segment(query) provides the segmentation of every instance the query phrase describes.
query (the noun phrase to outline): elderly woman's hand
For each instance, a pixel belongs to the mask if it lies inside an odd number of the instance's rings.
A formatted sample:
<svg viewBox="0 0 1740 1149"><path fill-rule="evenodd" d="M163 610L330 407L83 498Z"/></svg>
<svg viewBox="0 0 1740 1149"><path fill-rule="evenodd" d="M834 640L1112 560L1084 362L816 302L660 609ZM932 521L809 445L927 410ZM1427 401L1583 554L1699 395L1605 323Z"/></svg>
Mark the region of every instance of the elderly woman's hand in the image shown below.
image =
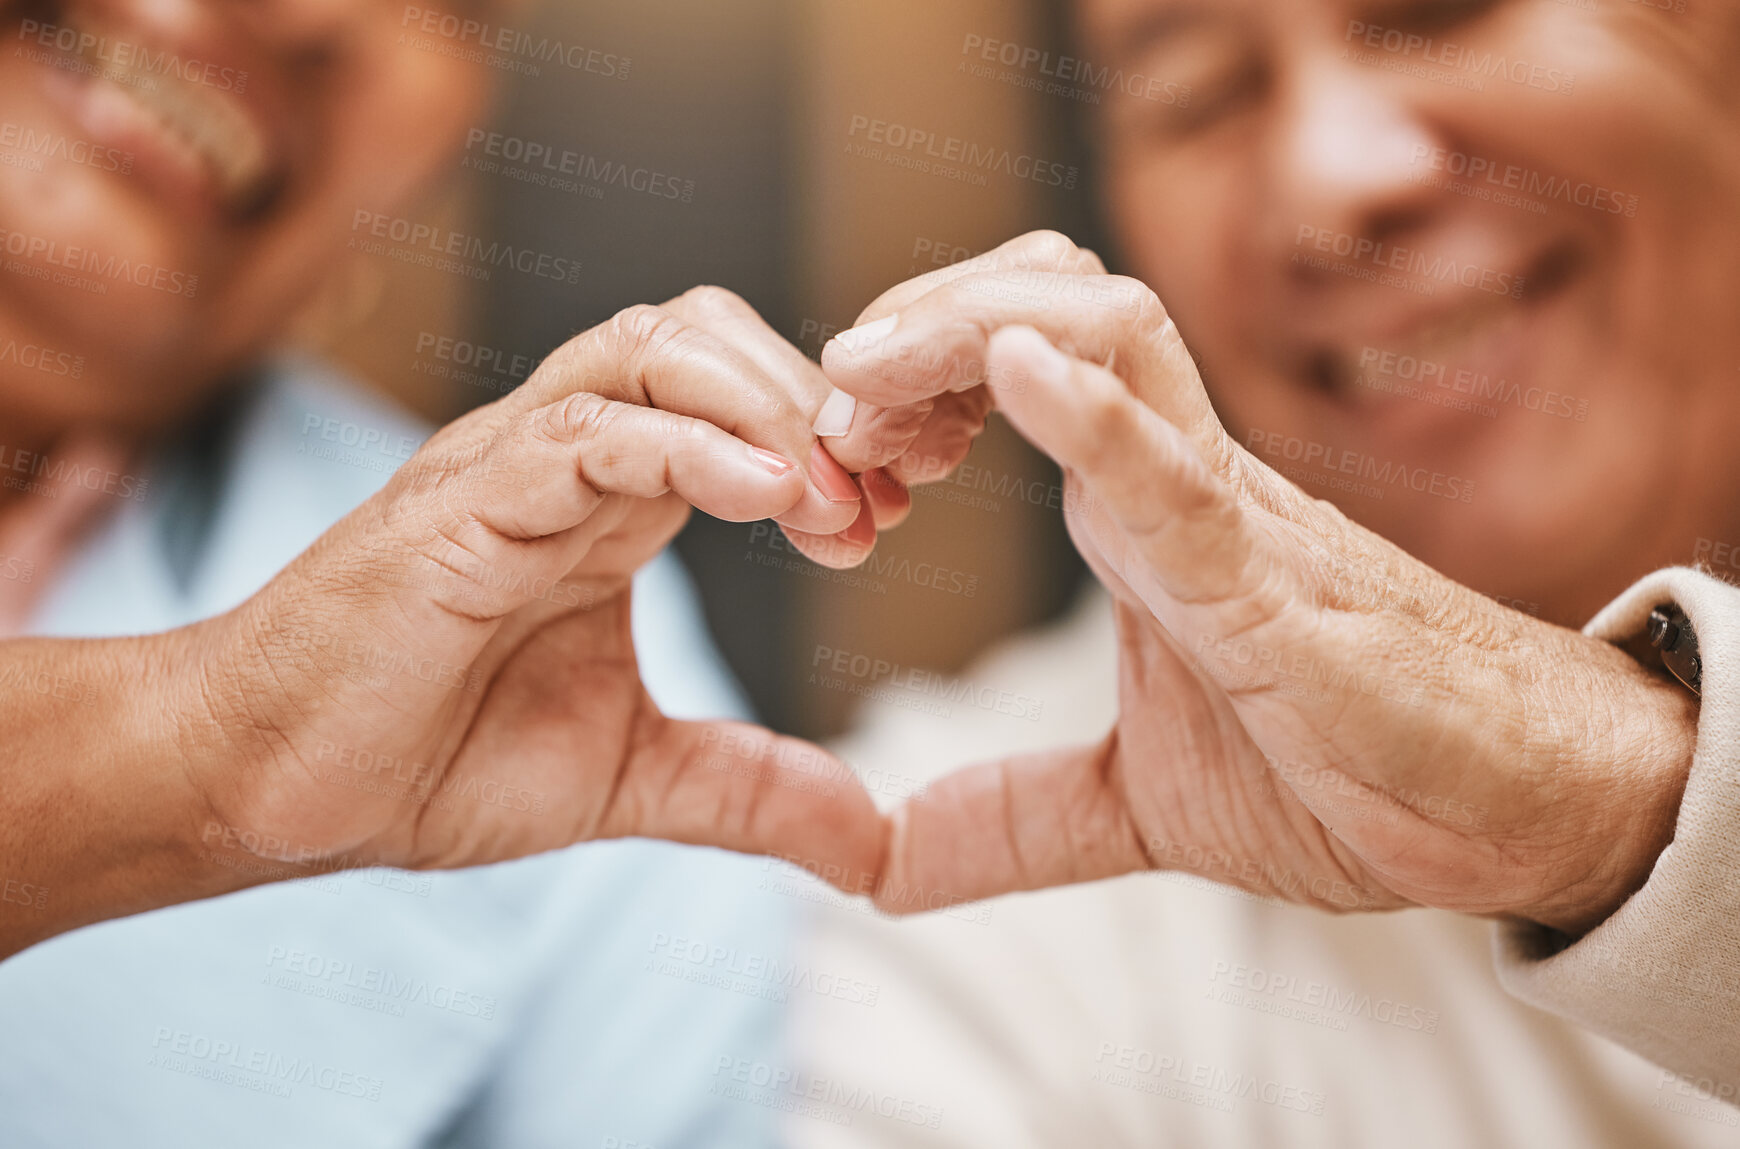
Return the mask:
<svg viewBox="0 0 1740 1149"><path fill-rule="evenodd" d="M632 575L674 537L692 505L731 521L771 517L820 541L850 536L855 522L868 521L857 485L817 444L811 423L830 392L821 372L729 293L703 288L659 308L635 308L559 348L519 390L441 430L375 495L234 612L163 636L84 643L25 641L6 645L6 680L79 682L123 702L98 713L59 696L0 695L12 819L0 826L0 878L53 892L41 911L0 904L0 955L80 923L276 879L352 866L457 867L508 859L601 837L647 836L797 857L827 873L875 871L881 861L885 824L846 766L812 746L742 724L674 722L657 711L639 677L629 624Z"/></svg>
<svg viewBox="0 0 1740 1149"><path fill-rule="evenodd" d="M594 838L640 835L863 864L878 857L882 829L867 798L832 761L811 746L740 725L675 722L660 715L640 682L629 631L631 576L671 540L693 506L732 521L772 517L825 537L861 517L859 490L817 446L810 424L827 391L819 372L729 293L705 288L658 308L635 308L559 348L517 392L444 428L374 496L235 614L208 624L209 661L196 682L210 702L212 745L198 771L219 821L349 859L421 868L462 866L523 855Z"/></svg>
<svg viewBox="0 0 1740 1149"><path fill-rule="evenodd" d="M897 814L883 888L921 888L966 899L1152 868L1177 869L1328 909L1373 909L1418 904L1531 920L1574 933L1600 921L1641 885L1671 834L1696 730L1693 699L1606 644L1519 614L1444 578L1287 481L1231 440L1212 411L1192 359L1157 298L1139 282L1103 275L1096 260L1056 235L1035 235L973 263L897 288L865 314L882 326L829 347L823 362L834 384L878 403L987 385L1012 424L1067 470L1071 534L1117 602L1121 718L1101 744L980 765L952 776Z"/></svg>

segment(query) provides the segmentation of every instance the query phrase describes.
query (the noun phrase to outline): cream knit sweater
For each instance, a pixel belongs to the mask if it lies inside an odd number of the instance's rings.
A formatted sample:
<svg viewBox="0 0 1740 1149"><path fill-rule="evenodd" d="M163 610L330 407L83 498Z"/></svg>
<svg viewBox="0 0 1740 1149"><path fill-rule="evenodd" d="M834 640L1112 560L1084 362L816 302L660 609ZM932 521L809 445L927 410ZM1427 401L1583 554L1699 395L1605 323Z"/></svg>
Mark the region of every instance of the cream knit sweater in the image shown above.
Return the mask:
<svg viewBox="0 0 1740 1149"><path fill-rule="evenodd" d="M1592 620L1585 632L1610 641L1621 642L1640 634L1653 607L1674 601L1686 612L1698 635L1702 672L1702 701L1694 760L1672 843L1664 850L1645 886L1604 923L1571 944L1548 930L1519 926L1499 929L1495 947L1501 982L1514 995L1604 1035L1667 1068L1701 1080L1726 1101L1739 1100L1740 1068L1740 590L1700 572L1680 568L1660 571L1640 581Z"/></svg>
<svg viewBox="0 0 1740 1149"><path fill-rule="evenodd" d="M799 1149L1137 1149L1160 1145L1306 1149L1640 1149L1701 1149L1740 1144L1740 1110L1724 1103L1740 1073L1740 785L1740 591L1693 571L1672 570L1644 580L1591 623L1590 633L1615 641L1640 630L1652 606L1672 599L1685 609L1699 632L1704 690L1697 755L1676 838L1645 887L1605 924L1557 953L1546 931L1499 928L1495 975L1491 924L1437 910L1337 917L1261 899L1180 874L1150 874L999 899L953 912L887 922L819 889L790 891L816 905L804 970L876 988L853 1002L794 993L794 1066L817 1103L789 1117L786 1138ZM1097 590L1060 626L1012 641L963 673L972 683L1045 700L1034 722L970 709L937 715L879 699L865 707L859 732L839 747L889 801L969 760L1101 737L1116 715L1116 646L1107 598ZM860 1109L827 1104L828 1097L873 1098Z"/></svg>

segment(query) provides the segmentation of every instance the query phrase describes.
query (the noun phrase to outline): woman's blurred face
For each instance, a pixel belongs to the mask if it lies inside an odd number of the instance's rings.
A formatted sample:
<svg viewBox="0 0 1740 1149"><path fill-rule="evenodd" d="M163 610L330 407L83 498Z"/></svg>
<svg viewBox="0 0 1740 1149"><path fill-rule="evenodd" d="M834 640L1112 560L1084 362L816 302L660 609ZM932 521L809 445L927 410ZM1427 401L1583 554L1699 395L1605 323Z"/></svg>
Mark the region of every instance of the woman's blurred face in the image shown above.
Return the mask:
<svg viewBox="0 0 1740 1149"><path fill-rule="evenodd" d="M448 56L439 17L476 15L420 0L414 5L388 0L46 0L8 7L0 28L0 409L9 437L51 437L77 421L136 431L158 425L269 340L346 247L357 212L390 211L429 176L482 103L483 67Z"/></svg>
<svg viewBox="0 0 1740 1149"><path fill-rule="evenodd" d="M1159 289L1197 355L1226 422L1256 455L1449 574L1564 622L1580 622L1636 575L1740 540L1740 322L1740 153L1734 110L1740 46L1733 0L1076 0L1084 60L1189 87L1126 85L1100 112L1112 222L1126 266Z"/></svg>

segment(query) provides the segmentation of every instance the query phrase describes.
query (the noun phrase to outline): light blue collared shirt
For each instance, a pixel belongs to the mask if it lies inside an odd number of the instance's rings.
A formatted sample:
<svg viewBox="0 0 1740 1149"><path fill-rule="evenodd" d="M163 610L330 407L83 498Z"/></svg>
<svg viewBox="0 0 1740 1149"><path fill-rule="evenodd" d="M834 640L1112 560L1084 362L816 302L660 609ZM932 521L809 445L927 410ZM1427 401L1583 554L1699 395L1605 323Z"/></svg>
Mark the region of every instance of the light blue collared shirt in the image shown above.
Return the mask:
<svg viewBox="0 0 1740 1149"><path fill-rule="evenodd" d="M716 1089L732 1066L780 1061L778 988L742 978L704 978L712 954L729 953L735 970L785 956L793 910L787 899L755 889L767 865L721 852L633 841L585 845L517 862L455 872L360 871L273 885L97 925L52 939L0 964L0 1146L261 1147L557 1147L771 1145L775 1114ZM305 363L276 370L204 438L154 464L144 498L121 506L51 594L34 629L44 635L116 635L159 631L216 614L243 601L336 520L375 491L426 431ZM667 555L636 579L634 629L644 679L659 706L675 716L746 716L748 709L710 643L685 572Z"/></svg>

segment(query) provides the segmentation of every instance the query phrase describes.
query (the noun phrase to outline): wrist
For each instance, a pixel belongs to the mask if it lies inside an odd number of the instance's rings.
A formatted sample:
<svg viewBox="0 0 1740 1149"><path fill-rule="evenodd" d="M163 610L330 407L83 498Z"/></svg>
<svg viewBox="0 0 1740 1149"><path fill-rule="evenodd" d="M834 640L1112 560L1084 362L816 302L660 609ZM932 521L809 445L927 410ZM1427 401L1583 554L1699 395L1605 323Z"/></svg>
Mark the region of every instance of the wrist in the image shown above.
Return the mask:
<svg viewBox="0 0 1740 1149"><path fill-rule="evenodd" d="M184 681L198 662L183 631L163 635L115 640L34 640L7 644L6 661L28 670L32 682L53 683L55 688L16 692L0 707L9 759L0 772L10 799L0 840L0 874L38 894L29 905L0 904L0 958L79 926L230 891L249 883L202 863L200 833L208 814L205 797L188 770L191 740L201 725L196 695Z"/></svg>
<svg viewBox="0 0 1740 1149"><path fill-rule="evenodd" d="M1589 718L1584 722L1559 724L1574 743L1564 749L1563 773L1571 787L1556 826L1557 836L1571 845L1550 895L1517 910L1515 915L1578 937L1610 916L1646 883L1660 854L1672 840L1696 745L1699 701L1677 681L1650 672L1609 644L1585 639L1595 645L1601 674L1577 685Z"/></svg>
<svg viewBox="0 0 1740 1149"><path fill-rule="evenodd" d="M295 708L285 687L291 673L253 638L246 609L178 632L193 651L186 662L191 671L171 680L165 707L181 717L186 782L193 795L189 808L196 811L189 875L219 893L275 881L312 877L352 863L324 840L306 793L307 768L292 748Z"/></svg>

